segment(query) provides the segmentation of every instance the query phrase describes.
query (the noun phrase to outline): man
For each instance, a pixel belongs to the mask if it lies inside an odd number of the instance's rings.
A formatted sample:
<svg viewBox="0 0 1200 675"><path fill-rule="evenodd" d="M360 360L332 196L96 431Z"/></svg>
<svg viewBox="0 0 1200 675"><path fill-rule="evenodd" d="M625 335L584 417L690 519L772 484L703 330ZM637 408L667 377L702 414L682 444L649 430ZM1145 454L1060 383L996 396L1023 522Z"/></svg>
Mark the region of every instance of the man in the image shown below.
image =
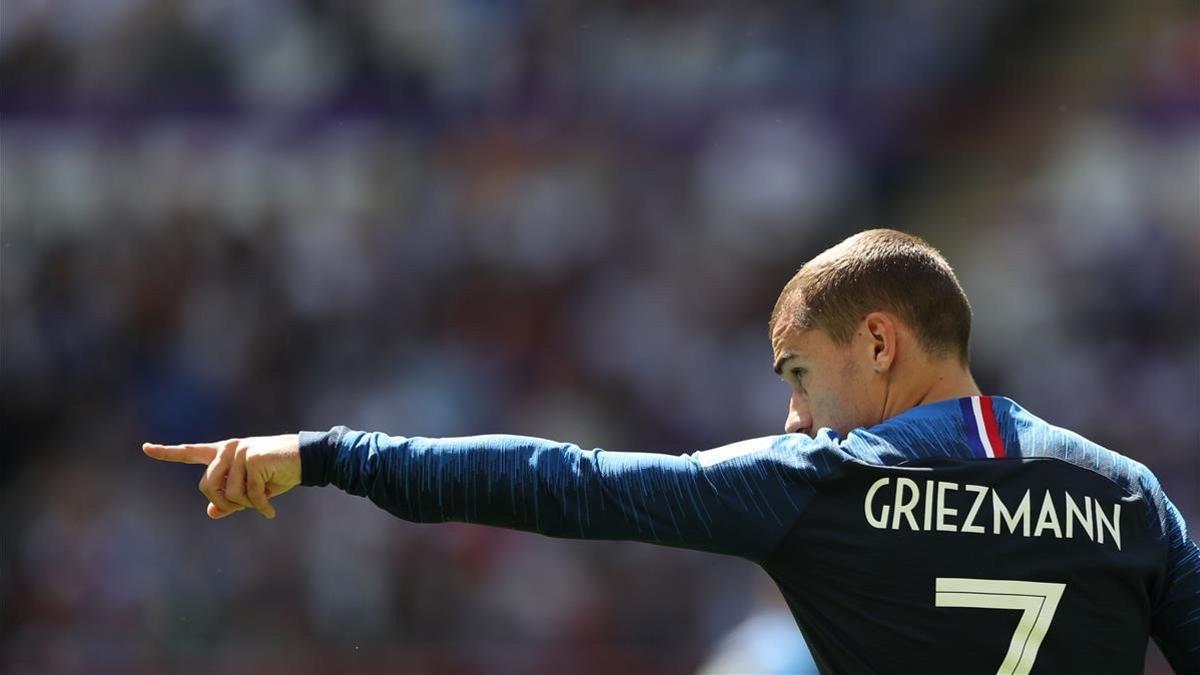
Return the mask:
<svg viewBox="0 0 1200 675"><path fill-rule="evenodd" d="M573 445L510 435L440 439L393 437L335 427L328 432L240 439L208 444L142 447L152 458L208 465L200 486L213 519L250 507L273 519L271 498L298 485L336 485L410 521L427 522L454 520L517 528L559 537L636 540L742 556L762 565L779 587L823 672L1141 673L1150 634L1178 672L1200 673L1200 554L1180 515L1146 467L1035 417L1007 398L982 396L968 369L970 306L947 261L923 240L892 230L870 230L851 237L806 263L782 291L770 321L776 371L793 387L785 433L682 456L581 450Z"/></svg>

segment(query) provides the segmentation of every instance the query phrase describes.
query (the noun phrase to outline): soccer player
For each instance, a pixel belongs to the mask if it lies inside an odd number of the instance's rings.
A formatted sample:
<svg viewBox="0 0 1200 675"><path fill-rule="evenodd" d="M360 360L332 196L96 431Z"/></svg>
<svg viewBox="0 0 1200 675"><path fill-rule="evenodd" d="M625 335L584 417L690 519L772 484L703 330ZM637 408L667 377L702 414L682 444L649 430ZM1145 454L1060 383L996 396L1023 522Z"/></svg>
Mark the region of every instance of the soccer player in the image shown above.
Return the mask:
<svg viewBox="0 0 1200 675"><path fill-rule="evenodd" d="M761 564L780 588L822 671L841 673L1141 673L1148 636L1153 636L1178 673L1200 673L1200 554L1179 513L1147 467L1040 419L1005 397L981 395L968 368L969 304L951 268L938 251L916 237L890 230L870 230L851 237L805 264L780 294L769 325L777 372L793 387L784 433L681 456L588 450L566 443L509 435L444 438L403 437L345 429L172 446L145 444L143 451L157 459L208 465L200 486L213 519L250 507L273 519L272 497L296 487L335 485L409 521L462 521L521 529L556 537L634 540L740 556Z"/></svg>

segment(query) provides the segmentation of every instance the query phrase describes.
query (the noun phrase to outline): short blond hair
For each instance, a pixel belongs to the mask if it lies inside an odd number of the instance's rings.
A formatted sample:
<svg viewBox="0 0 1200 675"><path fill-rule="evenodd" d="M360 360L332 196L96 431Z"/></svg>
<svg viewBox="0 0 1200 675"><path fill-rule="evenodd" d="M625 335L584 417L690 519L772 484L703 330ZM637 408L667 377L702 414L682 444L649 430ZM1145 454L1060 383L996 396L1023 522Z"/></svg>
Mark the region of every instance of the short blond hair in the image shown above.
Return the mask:
<svg viewBox="0 0 1200 675"><path fill-rule="evenodd" d="M938 250L918 237L891 229L872 229L851 236L805 263L784 287L771 314L770 328L773 333L779 320L786 320L796 329L820 328L838 345L848 344L856 328L866 315L874 311L887 311L896 315L911 329L929 354L936 357L957 357L965 366L968 362L971 313L969 302L950 265Z"/></svg>

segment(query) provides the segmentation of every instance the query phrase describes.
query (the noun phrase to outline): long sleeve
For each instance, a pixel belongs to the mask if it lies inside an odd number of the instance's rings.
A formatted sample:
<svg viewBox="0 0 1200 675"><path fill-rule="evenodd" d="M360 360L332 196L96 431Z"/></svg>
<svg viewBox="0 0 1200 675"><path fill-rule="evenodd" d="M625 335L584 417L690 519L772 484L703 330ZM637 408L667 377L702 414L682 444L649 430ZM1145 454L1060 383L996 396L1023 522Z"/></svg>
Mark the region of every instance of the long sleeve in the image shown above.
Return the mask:
<svg viewBox="0 0 1200 675"><path fill-rule="evenodd" d="M1163 592L1153 609L1152 636L1177 673L1200 673L1200 547L1188 537L1184 519L1167 497L1159 492L1163 515L1162 521L1167 553Z"/></svg>
<svg viewBox="0 0 1200 675"><path fill-rule="evenodd" d="M301 432L302 485L334 485L352 494L363 496L400 518L416 522L462 521L531 531L554 537L634 540L735 555L761 562L768 557L813 495L814 458L828 468L829 460L817 456L831 443L796 435L760 438L689 455L670 455L582 449L575 445L513 435L490 435L456 438L405 438L333 427L329 432Z"/></svg>

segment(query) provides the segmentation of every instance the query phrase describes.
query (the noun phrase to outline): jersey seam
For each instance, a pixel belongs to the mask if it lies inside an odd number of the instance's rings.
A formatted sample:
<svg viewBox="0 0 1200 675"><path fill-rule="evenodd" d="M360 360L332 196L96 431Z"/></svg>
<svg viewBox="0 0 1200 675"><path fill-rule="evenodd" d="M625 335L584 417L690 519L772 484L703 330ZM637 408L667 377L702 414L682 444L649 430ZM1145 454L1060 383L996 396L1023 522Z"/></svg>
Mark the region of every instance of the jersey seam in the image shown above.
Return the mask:
<svg viewBox="0 0 1200 675"><path fill-rule="evenodd" d="M812 490L802 507L798 509L796 514L787 527L783 528L780 535L765 556L761 560L757 561L759 565L765 568L769 560L775 557L787 539L794 531L814 500L824 492L826 483L842 474L847 461L855 461L852 457L840 461L836 470L828 477L812 485Z"/></svg>

